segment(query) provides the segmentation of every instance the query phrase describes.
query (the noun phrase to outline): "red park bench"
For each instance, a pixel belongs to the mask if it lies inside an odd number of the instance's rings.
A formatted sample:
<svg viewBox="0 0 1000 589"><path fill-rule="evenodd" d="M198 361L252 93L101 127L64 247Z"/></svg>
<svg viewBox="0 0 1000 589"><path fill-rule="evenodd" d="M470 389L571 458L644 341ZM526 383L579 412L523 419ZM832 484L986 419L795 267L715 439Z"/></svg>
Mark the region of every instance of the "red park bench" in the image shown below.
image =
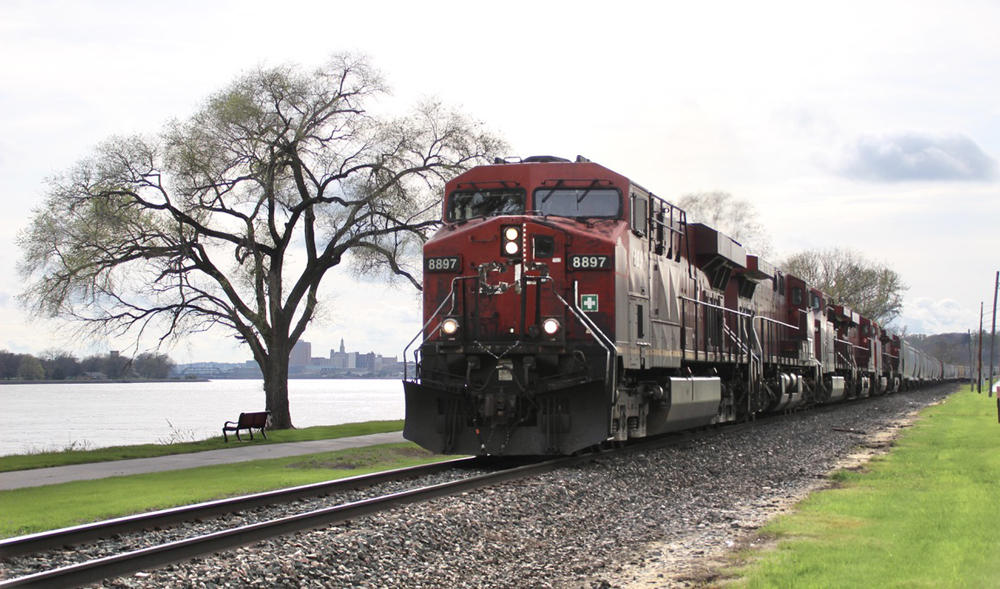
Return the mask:
<svg viewBox="0 0 1000 589"><path fill-rule="evenodd" d="M245 412L241 413L237 421L226 421L223 428L224 441L228 442L227 432L236 432L237 440L242 441L240 434L240 430L248 430L250 434L250 439L253 440L253 430L256 429L267 439L264 429L266 426L270 413L268 410L263 412Z"/></svg>

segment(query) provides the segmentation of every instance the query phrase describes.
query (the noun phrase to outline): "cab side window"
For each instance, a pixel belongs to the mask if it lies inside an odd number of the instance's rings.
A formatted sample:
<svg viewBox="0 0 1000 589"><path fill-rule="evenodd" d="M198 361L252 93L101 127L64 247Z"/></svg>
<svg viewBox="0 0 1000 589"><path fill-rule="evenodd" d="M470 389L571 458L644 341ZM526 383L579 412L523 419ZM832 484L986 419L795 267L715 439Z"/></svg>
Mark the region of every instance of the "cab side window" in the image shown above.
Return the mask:
<svg viewBox="0 0 1000 589"><path fill-rule="evenodd" d="M648 222L648 204L645 196L635 193L631 194L631 225L633 232L640 236L645 236L647 232Z"/></svg>

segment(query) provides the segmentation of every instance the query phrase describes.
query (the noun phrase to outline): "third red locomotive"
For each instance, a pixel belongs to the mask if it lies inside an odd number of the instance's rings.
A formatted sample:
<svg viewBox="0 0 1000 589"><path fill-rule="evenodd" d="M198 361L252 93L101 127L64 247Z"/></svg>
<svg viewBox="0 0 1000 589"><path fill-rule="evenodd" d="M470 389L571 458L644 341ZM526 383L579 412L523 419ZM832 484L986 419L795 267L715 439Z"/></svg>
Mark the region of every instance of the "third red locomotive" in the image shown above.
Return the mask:
<svg viewBox="0 0 1000 589"><path fill-rule="evenodd" d="M738 243L704 224L688 223L684 212L623 176L583 158L536 157L473 168L446 184L442 227L424 246L424 325L416 352L417 377L404 382L406 401L405 437L437 453L502 455L567 454L598 445L711 424L743 420L759 414L899 390L924 381L958 376L958 369L929 358L869 320L748 252Z"/></svg>

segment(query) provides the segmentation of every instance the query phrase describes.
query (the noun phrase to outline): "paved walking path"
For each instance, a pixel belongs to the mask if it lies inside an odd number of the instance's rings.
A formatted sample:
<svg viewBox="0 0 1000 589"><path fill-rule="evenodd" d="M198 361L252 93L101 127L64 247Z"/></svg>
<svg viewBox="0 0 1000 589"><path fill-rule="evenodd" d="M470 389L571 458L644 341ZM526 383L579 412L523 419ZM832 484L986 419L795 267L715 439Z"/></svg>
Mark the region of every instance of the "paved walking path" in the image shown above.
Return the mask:
<svg viewBox="0 0 1000 589"><path fill-rule="evenodd" d="M261 445L249 443L225 449L158 457L76 465L0 473L0 490L6 490L47 485L68 482L164 471L188 469L211 465L227 464L324 452L374 445L405 442L401 432L385 433L325 440Z"/></svg>

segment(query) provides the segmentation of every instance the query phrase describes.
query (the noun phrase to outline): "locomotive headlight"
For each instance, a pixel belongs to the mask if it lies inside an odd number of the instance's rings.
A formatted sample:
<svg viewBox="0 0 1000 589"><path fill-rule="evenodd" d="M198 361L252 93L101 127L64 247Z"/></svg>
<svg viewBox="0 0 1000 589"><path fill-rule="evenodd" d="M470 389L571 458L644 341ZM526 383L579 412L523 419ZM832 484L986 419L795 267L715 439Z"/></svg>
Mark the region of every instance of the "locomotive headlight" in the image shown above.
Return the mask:
<svg viewBox="0 0 1000 589"><path fill-rule="evenodd" d="M501 229L502 254L509 256L518 256L521 252L521 231L519 227L515 226L508 226Z"/></svg>
<svg viewBox="0 0 1000 589"><path fill-rule="evenodd" d="M561 326L558 320L553 318L550 318L543 321L542 326L543 331L548 335L552 335L556 334L559 330Z"/></svg>
<svg viewBox="0 0 1000 589"><path fill-rule="evenodd" d="M457 320L453 318L446 318L441 324L441 329L442 333L448 336L451 336L458 332L459 324Z"/></svg>

